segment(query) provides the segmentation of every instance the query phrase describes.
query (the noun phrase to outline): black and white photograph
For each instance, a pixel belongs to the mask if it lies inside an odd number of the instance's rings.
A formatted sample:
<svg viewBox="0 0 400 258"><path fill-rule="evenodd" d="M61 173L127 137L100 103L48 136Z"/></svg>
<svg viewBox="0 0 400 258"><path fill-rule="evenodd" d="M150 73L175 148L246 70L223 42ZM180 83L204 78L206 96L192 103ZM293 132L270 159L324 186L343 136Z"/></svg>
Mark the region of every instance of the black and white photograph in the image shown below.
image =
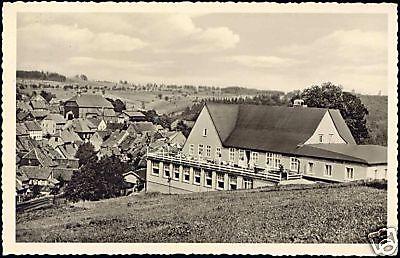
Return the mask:
<svg viewBox="0 0 400 258"><path fill-rule="evenodd" d="M3 136L2 167L3 197L3 222L9 233L2 233L9 253L40 253L29 248L30 244L43 244L42 253L62 254L63 244L127 244L126 249L104 248L97 253L134 253L139 244L152 244L151 250L143 247L141 253L174 253L173 249L159 249L164 245L182 247L180 253L214 253L214 247L222 253L384 255L397 254L397 44L397 5L391 4L234 4L215 3L201 4L143 3L69 4L41 2L3 5ZM59 244L60 249L51 247L50 243ZM84 245L77 252L86 254ZM276 244L285 244L279 250Z"/></svg>

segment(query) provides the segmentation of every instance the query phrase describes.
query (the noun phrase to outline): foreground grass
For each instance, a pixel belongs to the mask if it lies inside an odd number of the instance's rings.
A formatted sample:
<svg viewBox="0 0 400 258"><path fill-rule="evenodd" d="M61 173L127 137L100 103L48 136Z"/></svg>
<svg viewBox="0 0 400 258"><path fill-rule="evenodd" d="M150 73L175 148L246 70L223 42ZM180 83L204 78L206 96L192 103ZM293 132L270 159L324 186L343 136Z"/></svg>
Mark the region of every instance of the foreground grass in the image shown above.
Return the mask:
<svg viewBox="0 0 400 258"><path fill-rule="evenodd" d="M317 243L367 243L367 234L386 225L387 204L387 191L365 186L345 186L347 187L281 191L271 191L202 193L186 195L167 195L155 194L125 197L97 202L88 202L78 206L67 206L18 214L16 228L16 237L18 242L270 242L290 243L294 242Z"/></svg>

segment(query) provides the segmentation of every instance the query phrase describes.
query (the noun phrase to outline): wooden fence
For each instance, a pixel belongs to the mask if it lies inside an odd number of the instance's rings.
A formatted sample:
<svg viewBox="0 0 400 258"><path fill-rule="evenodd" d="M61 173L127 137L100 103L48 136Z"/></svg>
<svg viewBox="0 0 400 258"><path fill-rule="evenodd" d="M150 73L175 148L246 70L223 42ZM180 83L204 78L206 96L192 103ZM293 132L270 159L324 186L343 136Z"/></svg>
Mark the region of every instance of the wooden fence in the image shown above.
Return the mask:
<svg viewBox="0 0 400 258"><path fill-rule="evenodd" d="M47 196L27 201L18 203L16 205L16 211L18 212L22 212L32 210L47 208L53 206L55 199L56 196Z"/></svg>

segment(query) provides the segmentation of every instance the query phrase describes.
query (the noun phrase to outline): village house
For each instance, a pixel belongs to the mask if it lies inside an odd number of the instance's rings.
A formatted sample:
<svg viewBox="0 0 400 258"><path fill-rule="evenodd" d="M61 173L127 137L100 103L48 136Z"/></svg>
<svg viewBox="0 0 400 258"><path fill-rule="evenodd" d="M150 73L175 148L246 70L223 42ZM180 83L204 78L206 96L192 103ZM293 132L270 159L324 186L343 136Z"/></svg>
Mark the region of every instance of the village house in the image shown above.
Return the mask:
<svg viewBox="0 0 400 258"><path fill-rule="evenodd" d="M40 123L42 130L44 135L54 135L56 132L56 122L52 119L47 116L47 117L43 119Z"/></svg>
<svg viewBox="0 0 400 258"><path fill-rule="evenodd" d="M121 116L126 122L130 121L133 122L137 122L146 121L146 117L142 112L138 111L128 110L123 110Z"/></svg>
<svg viewBox="0 0 400 258"><path fill-rule="evenodd" d="M27 121L24 123L30 138L34 139L35 140L42 140L43 136L43 131L38 122L36 121Z"/></svg>
<svg viewBox="0 0 400 258"><path fill-rule="evenodd" d="M88 121L93 125L93 129L97 131L103 131L107 129L107 125L106 121L102 118L88 118Z"/></svg>
<svg viewBox="0 0 400 258"><path fill-rule="evenodd" d="M69 120L76 118L101 117L110 118L115 117L111 119L116 119L113 105L106 99L103 96L99 95L82 94L78 94L64 102L64 117Z"/></svg>
<svg viewBox="0 0 400 258"><path fill-rule="evenodd" d="M43 125L43 121L47 120L49 121L53 121L55 126L55 131L61 131L64 126L66 123L66 119L60 114L51 113L46 116L46 118L42 121L42 125Z"/></svg>
<svg viewBox="0 0 400 258"><path fill-rule="evenodd" d="M181 152L173 154L164 151L147 154L147 191L153 191L183 193L216 190L227 190L255 188L263 186L280 184L285 180L297 180L304 177L313 180L331 182L341 182L364 179L386 178L387 166L387 151L385 147L368 145L364 146L356 145L353 137L339 111L331 109L299 107L286 107L250 105L208 104L203 107Z"/></svg>

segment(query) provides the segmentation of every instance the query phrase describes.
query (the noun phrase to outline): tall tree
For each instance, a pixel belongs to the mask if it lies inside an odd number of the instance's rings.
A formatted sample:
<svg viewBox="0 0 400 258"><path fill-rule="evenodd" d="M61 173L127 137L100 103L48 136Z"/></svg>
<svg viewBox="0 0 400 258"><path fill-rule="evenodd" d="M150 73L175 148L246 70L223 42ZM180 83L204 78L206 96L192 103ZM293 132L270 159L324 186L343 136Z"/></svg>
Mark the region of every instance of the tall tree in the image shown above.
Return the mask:
<svg viewBox="0 0 400 258"><path fill-rule="evenodd" d="M301 98L308 107L313 107L337 109L339 110L357 143L359 144L365 142L369 137L369 135L366 123L366 117L368 114L368 110L359 97L347 92L343 92L342 87L334 85L329 81L318 86L316 85L306 89L299 94L292 97L292 101L297 98Z"/></svg>
<svg viewBox="0 0 400 258"><path fill-rule="evenodd" d="M119 196L124 186L124 180L123 175L129 168L127 165L114 156L104 158L99 161L91 160L72 175L71 179L65 190L65 195L70 201L87 200L94 201L102 199L110 198Z"/></svg>
<svg viewBox="0 0 400 258"><path fill-rule="evenodd" d="M79 159L79 166L86 164L91 161L95 161L97 159L95 149L94 151L94 146L89 142L85 143L83 143L83 144L79 146L77 151L75 157Z"/></svg>

